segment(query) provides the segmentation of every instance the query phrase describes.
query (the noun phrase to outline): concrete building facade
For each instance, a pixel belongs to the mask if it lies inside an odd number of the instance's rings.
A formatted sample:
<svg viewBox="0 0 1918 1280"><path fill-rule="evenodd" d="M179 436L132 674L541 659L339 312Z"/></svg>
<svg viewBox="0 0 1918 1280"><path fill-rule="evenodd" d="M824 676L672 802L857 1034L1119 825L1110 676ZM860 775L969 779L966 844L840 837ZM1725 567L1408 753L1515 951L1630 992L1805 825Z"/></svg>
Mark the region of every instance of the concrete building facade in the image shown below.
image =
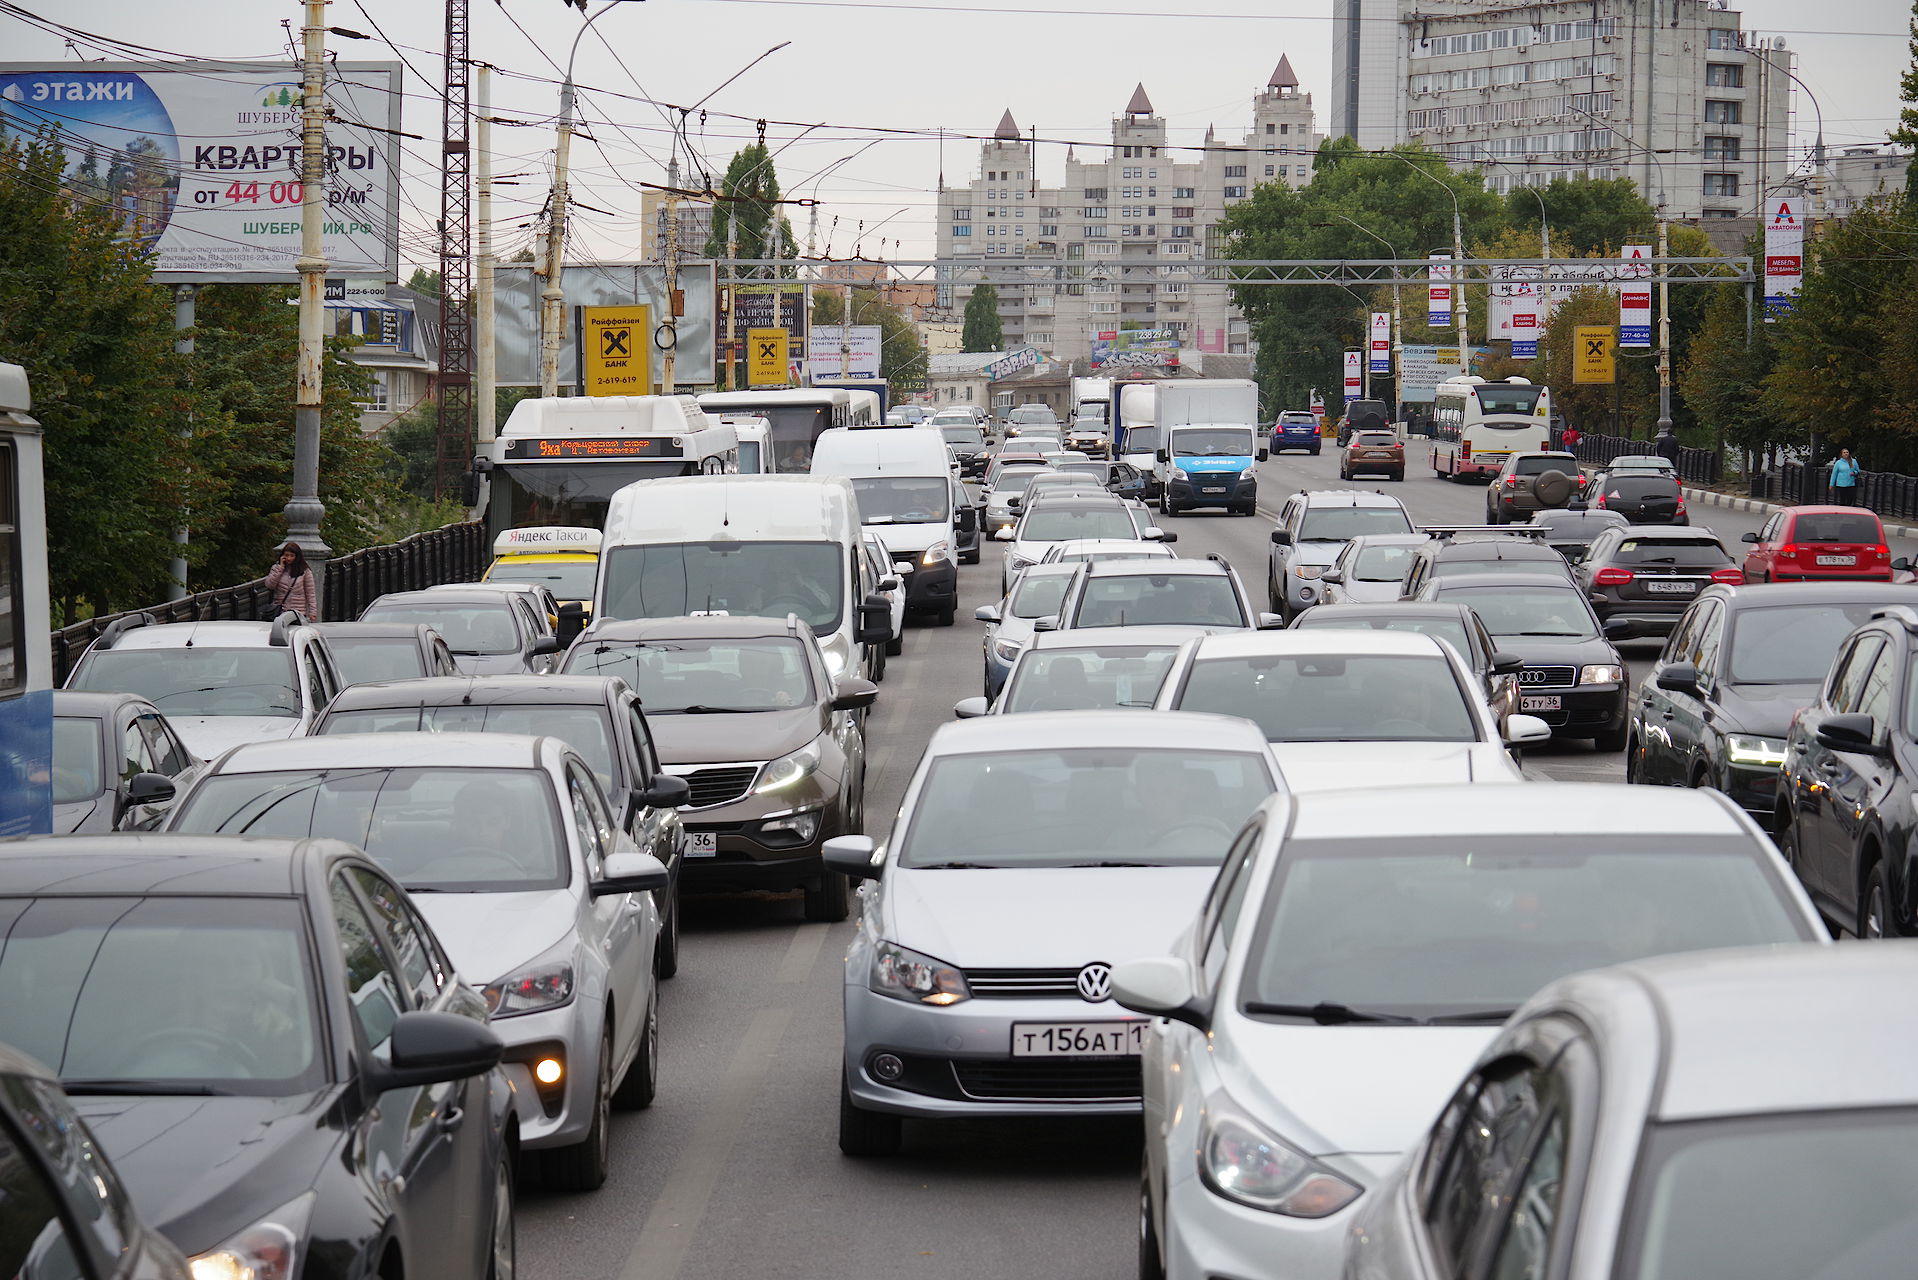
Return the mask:
<svg viewBox="0 0 1918 1280"><path fill-rule="evenodd" d="M1874 198L1904 189L1914 154L1889 145L1847 147L1827 157L1823 170L1824 196L1822 213L1827 217L1846 218L1862 204Z"/></svg>

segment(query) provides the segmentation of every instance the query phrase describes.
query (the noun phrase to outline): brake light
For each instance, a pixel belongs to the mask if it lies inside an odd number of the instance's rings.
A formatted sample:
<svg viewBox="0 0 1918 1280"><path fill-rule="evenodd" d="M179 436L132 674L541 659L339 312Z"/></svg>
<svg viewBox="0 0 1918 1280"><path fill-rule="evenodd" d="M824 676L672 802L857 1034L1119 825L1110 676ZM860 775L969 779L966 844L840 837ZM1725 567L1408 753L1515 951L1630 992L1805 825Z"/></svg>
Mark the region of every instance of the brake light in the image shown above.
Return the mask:
<svg viewBox="0 0 1918 1280"><path fill-rule="evenodd" d="M1469 441L1460 441L1459 457L1460 461L1464 461L1470 458L1471 448Z"/></svg>
<svg viewBox="0 0 1918 1280"><path fill-rule="evenodd" d="M1799 554L1799 549L1795 543L1787 543L1779 546L1776 555L1776 559L1796 559Z"/></svg>
<svg viewBox="0 0 1918 1280"><path fill-rule="evenodd" d="M1594 577L1595 585L1608 586L1622 585L1634 581L1635 575L1631 570L1613 567L1607 567L1597 571Z"/></svg>
<svg viewBox="0 0 1918 1280"><path fill-rule="evenodd" d="M1872 553L1874 560L1886 561L1890 559L1888 546L1884 545L1880 545L1873 548Z"/></svg>
<svg viewBox="0 0 1918 1280"><path fill-rule="evenodd" d="M1676 514L1683 515L1686 509L1682 495L1677 501L1675 510Z"/></svg>
<svg viewBox="0 0 1918 1280"><path fill-rule="evenodd" d="M1516 487L1519 478L1515 475L1507 475L1504 479L1504 485L1507 487Z"/></svg>
<svg viewBox="0 0 1918 1280"><path fill-rule="evenodd" d="M1601 492L1597 496L1591 505L1601 509L1607 507L1606 495Z"/></svg>
<svg viewBox="0 0 1918 1280"><path fill-rule="evenodd" d="M1744 581L1744 576L1741 569L1735 568L1724 568L1713 571L1710 576L1713 582L1734 585L1741 585Z"/></svg>

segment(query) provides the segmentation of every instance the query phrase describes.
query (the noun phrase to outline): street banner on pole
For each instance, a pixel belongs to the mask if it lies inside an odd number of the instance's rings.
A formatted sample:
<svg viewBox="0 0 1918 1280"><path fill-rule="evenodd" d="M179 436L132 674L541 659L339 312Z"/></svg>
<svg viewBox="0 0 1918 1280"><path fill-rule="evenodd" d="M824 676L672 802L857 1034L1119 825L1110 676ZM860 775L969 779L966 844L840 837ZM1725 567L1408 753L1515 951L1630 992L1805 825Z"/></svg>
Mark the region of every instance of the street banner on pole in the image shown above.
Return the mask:
<svg viewBox="0 0 1918 1280"><path fill-rule="evenodd" d="M1615 381L1614 333L1610 326L1579 326L1575 328L1574 384L1609 384Z"/></svg>
<svg viewBox="0 0 1918 1280"><path fill-rule="evenodd" d="M748 387L782 387L788 384L790 333L788 329L782 328L754 328L747 331L748 368Z"/></svg>
<svg viewBox="0 0 1918 1280"><path fill-rule="evenodd" d="M583 392L588 396L651 395L648 344L651 331L648 306L581 307Z"/></svg>
<svg viewBox="0 0 1918 1280"><path fill-rule="evenodd" d="M1391 314L1387 312L1373 312L1370 318L1370 373L1377 375L1389 374L1391 370L1391 349L1392 329Z"/></svg>
<svg viewBox="0 0 1918 1280"><path fill-rule="evenodd" d="M1621 257L1630 260L1643 260L1645 265L1638 268L1626 267L1627 274L1620 284L1620 314L1617 345L1621 348L1649 348L1652 344L1652 320L1651 245L1627 245L1622 247Z"/></svg>
<svg viewBox="0 0 1918 1280"><path fill-rule="evenodd" d="M876 325L813 325L808 338L808 372L810 381L819 386L843 380L871 380L880 376L881 350L881 327Z"/></svg>
<svg viewBox="0 0 1918 1280"><path fill-rule="evenodd" d="M1429 327L1441 327L1452 324L1452 279L1451 254L1447 252L1428 253L1428 323Z"/></svg>
<svg viewBox="0 0 1918 1280"><path fill-rule="evenodd" d="M1765 242L1764 319L1768 322L1793 310L1802 279L1804 224L1804 201L1801 196L1772 200L1765 226Z"/></svg>
<svg viewBox="0 0 1918 1280"><path fill-rule="evenodd" d="M1344 389L1343 398L1347 404L1362 398L1362 352L1356 349L1344 351Z"/></svg>

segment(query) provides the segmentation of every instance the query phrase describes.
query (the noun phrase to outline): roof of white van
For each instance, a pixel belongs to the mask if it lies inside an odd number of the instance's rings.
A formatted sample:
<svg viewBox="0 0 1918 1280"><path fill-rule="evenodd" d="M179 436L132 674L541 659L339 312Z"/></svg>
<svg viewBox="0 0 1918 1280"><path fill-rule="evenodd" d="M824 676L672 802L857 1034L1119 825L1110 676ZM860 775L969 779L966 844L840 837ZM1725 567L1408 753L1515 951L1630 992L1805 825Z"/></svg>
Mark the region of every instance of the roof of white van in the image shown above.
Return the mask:
<svg viewBox="0 0 1918 1280"><path fill-rule="evenodd" d="M857 541L860 537L860 522L850 481L839 477L763 474L759 475L704 475L641 480L619 490L613 497L607 515L603 545L607 551L622 545L736 540Z"/></svg>
<svg viewBox="0 0 1918 1280"><path fill-rule="evenodd" d="M699 404L712 408L743 409L758 405L793 405L816 404L846 397L849 403L849 392L842 388L795 388L782 390L740 391L705 393L698 397Z"/></svg>
<svg viewBox="0 0 1918 1280"><path fill-rule="evenodd" d="M873 476L890 473L900 475L946 475L950 464L950 453L941 432L910 425L888 428L833 428L821 432L814 443L810 472L815 475Z"/></svg>
<svg viewBox="0 0 1918 1280"><path fill-rule="evenodd" d="M558 435L621 435L652 432L663 434L702 430L715 425L703 412L696 397L685 394L668 396L629 396L530 398L517 403L499 434L503 437L540 437Z"/></svg>

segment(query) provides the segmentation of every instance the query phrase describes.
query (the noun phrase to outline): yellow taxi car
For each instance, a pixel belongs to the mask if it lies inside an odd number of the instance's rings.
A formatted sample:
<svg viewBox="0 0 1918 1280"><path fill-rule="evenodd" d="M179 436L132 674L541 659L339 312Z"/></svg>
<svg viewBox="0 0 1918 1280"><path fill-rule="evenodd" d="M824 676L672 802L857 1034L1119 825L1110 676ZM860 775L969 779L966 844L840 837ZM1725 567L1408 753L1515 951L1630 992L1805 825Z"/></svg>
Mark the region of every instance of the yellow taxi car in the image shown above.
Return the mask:
<svg viewBox="0 0 1918 1280"><path fill-rule="evenodd" d="M494 560L482 576L483 581L499 583L531 583L547 587L560 606L579 605L583 621L589 620L602 536L600 530L585 527L539 526L505 530L494 540Z"/></svg>

